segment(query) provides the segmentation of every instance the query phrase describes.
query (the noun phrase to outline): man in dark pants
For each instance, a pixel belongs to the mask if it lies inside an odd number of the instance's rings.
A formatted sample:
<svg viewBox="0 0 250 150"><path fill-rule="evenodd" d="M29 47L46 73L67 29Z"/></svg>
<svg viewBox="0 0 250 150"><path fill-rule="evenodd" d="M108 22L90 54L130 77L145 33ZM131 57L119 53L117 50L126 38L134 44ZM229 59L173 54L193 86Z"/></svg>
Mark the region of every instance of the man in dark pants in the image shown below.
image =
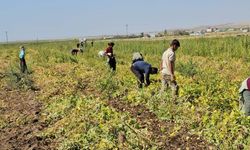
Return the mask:
<svg viewBox="0 0 250 150"><path fill-rule="evenodd" d="M19 59L20 57L20 64L21 72L24 73L27 69L27 67L25 59L25 48L26 47L22 46L20 48Z"/></svg>
<svg viewBox="0 0 250 150"><path fill-rule="evenodd" d="M145 86L148 86L150 83L150 79L149 81L150 74L157 74L158 70L157 68L153 67L150 66L152 65L142 60L137 60L139 61L134 62L131 67L131 71L134 73L138 80L138 87L141 88L142 88L142 86L144 82L144 75L145 73L145 77L146 81Z"/></svg>
<svg viewBox="0 0 250 150"><path fill-rule="evenodd" d="M108 63L111 69L114 71L116 70L116 60L113 53L113 46L116 45L112 42L110 42L109 44L108 42L108 47L105 51L105 55L108 56Z"/></svg>
<svg viewBox="0 0 250 150"><path fill-rule="evenodd" d="M92 39L91 44L92 48L94 45L94 41Z"/></svg>

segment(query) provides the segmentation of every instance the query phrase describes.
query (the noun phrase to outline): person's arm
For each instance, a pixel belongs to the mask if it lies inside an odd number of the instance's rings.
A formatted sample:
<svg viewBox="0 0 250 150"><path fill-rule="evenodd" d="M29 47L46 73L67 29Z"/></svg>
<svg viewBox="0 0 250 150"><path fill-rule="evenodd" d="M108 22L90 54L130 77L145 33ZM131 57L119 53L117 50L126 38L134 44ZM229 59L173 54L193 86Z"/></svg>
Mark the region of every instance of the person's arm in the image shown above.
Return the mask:
<svg viewBox="0 0 250 150"><path fill-rule="evenodd" d="M105 56L107 54L108 50L108 48L106 48L104 52L105 52Z"/></svg>
<svg viewBox="0 0 250 150"><path fill-rule="evenodd" d="M109 48L110 47L106 48L105 52L104 50L104 55L107 56L108 56Z"/></svg>
<svg viewBox="0 0 250 150"><path fill-rule="evenodd" d="M174 61L169 61L168 65L169 65L168 69L169 68L170 75L171 77L171 81L174 81L175 80L174 69L175 64Z"/></svg>
<svg viewBox="0 0 250 150"><path fill-rule="evenodd" d="M161 61L160 66L160 70L164 69L163 68L163 61Z"/></svg>
<svg viewBox="0 0 250 150"><path fill-rule="evenodd" d="M150 79L149 81L150 73L151 66L150 66L146 68L145 72L146 86L150 85Z"/></svg>
<svg viewBox="0 0 250 150"><path fill-rule="evenodd" d="M111 50L112 52L111 47L108 47L105 51L105 55L109 57L113 56L112 55Z"/></svg>
<svg viewBox="0 0 250 150"><path fill-rule="evenodd" d="M168 66L171 78L171 81L174 81L175 79L174 70L175 72L175 64L174 59L175 61L175 54L174 53L170 54L170 55L168 59Z"/></svg>
<svg viewBox="0 0 250 150"><path fill-rule="evenodd" d="M170 75L174 75L174 62L173 61L169 61L168 65L169 65L168 69L169 68Z"/></svg>

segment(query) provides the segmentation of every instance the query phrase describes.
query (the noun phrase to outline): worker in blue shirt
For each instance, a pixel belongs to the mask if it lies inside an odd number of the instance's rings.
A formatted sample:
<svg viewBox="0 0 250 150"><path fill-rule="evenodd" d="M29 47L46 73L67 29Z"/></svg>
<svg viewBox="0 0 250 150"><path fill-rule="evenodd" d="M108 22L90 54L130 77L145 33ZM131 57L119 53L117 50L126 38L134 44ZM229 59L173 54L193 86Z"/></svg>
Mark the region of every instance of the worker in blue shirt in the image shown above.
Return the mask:
<svg viewBox="0 0 250 150"><path fill-rule="evenodd" d="M150 79L149 81L150 74L157 74L158 70L157 68L150 66L152 65L142 60L137 60L139 61L134 62L131 67L131 71L134 73L138 80L138 87L141 88L144 83L144 76L145 74L145 79L146 81L145 86L148 86L150 83Z"/></svg>
<svg viewBox="0 0 250 150"><path fill-rule="evenodd" d="M27 67L25 59L25 48L26 47L22 46L20 48L19 59L20 57L20 64L21 72L24 73L27 69Z"/></svg>

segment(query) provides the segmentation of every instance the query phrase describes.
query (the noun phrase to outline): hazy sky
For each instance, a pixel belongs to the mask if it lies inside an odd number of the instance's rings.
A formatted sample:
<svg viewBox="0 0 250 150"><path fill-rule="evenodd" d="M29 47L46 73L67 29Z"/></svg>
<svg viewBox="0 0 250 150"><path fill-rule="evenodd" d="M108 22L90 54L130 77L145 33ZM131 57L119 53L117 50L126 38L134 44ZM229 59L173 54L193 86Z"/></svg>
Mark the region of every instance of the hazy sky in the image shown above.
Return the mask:
<svg viewBox="0 0 250 150"><path fill-rule="evenodd" d="M145 31L161 31L165 29L180 28L193 27L201 25L210 25L228 23L232 22L236 23L241 22L250 22L250 0L209 0L205 1L199 0L0 0L0 42L5 41L5 31L8 31L8 36L10 41L17 40L53 39L56 38L67 38L94 35L113 34L126 34L126 24L128 24L128 33L137 33Z"/></svg>

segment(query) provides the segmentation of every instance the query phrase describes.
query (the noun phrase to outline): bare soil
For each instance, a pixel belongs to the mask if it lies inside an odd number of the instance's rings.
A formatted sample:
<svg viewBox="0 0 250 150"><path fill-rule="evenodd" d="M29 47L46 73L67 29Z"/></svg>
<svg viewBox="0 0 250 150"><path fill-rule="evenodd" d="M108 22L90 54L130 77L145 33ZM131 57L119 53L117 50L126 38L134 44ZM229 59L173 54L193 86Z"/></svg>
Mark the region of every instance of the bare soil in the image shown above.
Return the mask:
<svg viewBox="0 0 250 150"><path fill-rule="evenodd" d="M19 150L34 150L32 149L46 150L55 149L53 142L49 139L44 139L36 135L42 130L48 126L45 123L40 121L40 112L42 108L42 104L36 100L36 93L33 91L6 90L2 89L0 91L0 119L4 121L4 125L0 129L0 150L8 150L12 149Z"/></svg>
<svg viewBox="0 0 250 150"><path fill-rule="evenodd" d="M42 103L41 103L36 99L36 95L40 92L28 91L10 90L0 89L0 119L5 121L5 125L0 128L0 150L7 150L11 149L20 150L49 150L56 149L56 141L52 139L48 138L42 138L38 136L38 133L48 127L47 123L42 122L40 118L40 113L43 107ZM156 115L143 105L139 105L135 106L131 104L121 100L118 98L112 98L106 101L107 105L113 108L119 112L128 112L131 116L136 119L139 124L141 128L146 128L150 134L145 137L141 138L150 144L156 144L162 149L217 149L201 137L190 133L188 129L185 127L174 132L175 123L170 121L164 121L159 119ZM88 87L83 90L85 94L93 94L97 96L101 96L99 92L87 86ZM173 134L171 133L176 132Z"/></svg>
<svg viewBox="0 0 250 150"><path fill-rule="evenodd" d="M141 127L147 128L150 134L147 138L151 138L148 140L156 141L156 143L160 148L165 149L198 149L203 149L201 150L210 149L215 149L215 147L210 144L203 139L203 138L196 135L190 133L187 128L183 127L185 128L179 130L172 136L170 136L171 132L173 132L173 127L174 129L175 123L173 122L168 122L160 120L158 118L155 114L145 107L146 106L140 105L134 106L118 99L111 99L106 103L110 106L116 109L117 111L122 112L129 112L132 117L136 118L137 122L139 123Z"/></svg>

